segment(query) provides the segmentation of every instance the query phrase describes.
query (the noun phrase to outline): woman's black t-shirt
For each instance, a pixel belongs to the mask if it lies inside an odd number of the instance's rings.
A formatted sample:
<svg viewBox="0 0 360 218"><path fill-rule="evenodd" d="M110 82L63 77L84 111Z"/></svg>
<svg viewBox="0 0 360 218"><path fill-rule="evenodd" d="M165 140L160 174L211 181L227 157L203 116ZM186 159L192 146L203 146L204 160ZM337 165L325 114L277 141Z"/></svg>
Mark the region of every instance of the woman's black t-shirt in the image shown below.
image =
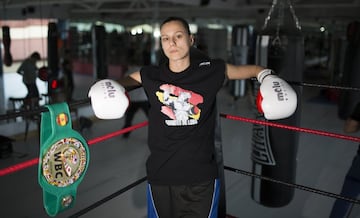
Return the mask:
<svg viewBox="0 0 360 218"><path fill-rule="evenodd" d="M146 92L150 104L148 134L148 144L151 153L146 163L148 180L151 184L168 185L193 184L210 180L216 178L218 173L215 157L214 144L214 133L216 117L216 96L219 90L222 86L225 78L225 62L222 60L213 60L208 59L199 61L193 61L189 68L179 73L171 72L166 64L158 66L151 66L143 67L140 72L141 76L142 84Z"/></svg>

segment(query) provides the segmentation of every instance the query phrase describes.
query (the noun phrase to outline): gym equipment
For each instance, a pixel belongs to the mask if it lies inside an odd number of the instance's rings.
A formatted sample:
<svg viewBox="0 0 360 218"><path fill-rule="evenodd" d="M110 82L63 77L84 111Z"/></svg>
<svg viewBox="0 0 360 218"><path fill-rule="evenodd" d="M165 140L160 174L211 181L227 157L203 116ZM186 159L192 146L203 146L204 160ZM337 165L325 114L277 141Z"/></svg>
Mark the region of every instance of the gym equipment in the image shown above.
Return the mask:
<svg viewBox="0 0 360 218"><path fill-rule="evenodd" d="M256 64L272 69L285 80L290 81L301 82L304 62L304 44L300 26L291 4L288 0L274 0L261 32L257 37L256 52ZM297 132L291 132L286 130L254 124L253 126L252 147L252 158L253 164L252 171L257 174L286 182L294 183L296 172L296 157L299 137ZM254 200L260 204L271 207L281 207L286 205L291 202L295 189L253 177L252 182L251 193ZM297 109L293 115L288 118L276 121L277 123L291 125L300 125L300 102L298 100ZM259 89L259 83L254 83L254 93L256 97ZM301 96L301 87L293 87L298 96ZM264 116L258 113L255 116L260 120L265 120Z"/></svg>

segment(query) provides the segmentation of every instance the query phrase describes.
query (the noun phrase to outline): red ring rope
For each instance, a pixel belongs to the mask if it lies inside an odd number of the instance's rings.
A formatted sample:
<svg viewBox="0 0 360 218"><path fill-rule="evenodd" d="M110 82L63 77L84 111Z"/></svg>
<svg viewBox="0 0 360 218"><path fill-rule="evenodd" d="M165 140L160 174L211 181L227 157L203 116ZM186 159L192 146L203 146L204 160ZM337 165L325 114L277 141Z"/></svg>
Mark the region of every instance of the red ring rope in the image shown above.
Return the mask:
<svg viewBox="0 0 360 218"><path fill-rule="evenodd" d="M134 130L145 126L148 125L148 121L144 121L144 122L125 128L108 134L89 140L87 142L89 146L91 145L111 138ZM39 162L39 158L36 158L26 161L7 167L0 170L0 177L3 176L7 175L38 164Z"/></svg>
<svg viewBox="0 0 360 218"><path fill-rule="evenodd" d="M270 122L253 119L237 116L224 114L220 114L220 116L229 119L257 124L269 126L302 132L330 137L347 140L351 141L360 142L360 137L354 137L346 135L316 130L291 126ZM148 125L148 121L146 121L117 131L88 141L88 146L108 139L122 134L126 132L132 131L138 128L144 127L144 126ZM30 167L39 163L38 157L33 159L29 160L0 170L0 176L2 176Z"/></svg>
<svg viewBox="0 0 360 218"><path fill-rule="evenodd" d="M111 138L125 133L128 132L132 131L136 129L141 128L148 125L148 121L144 121L144 122L128 127L114 132L112 133L107 134L93 139L88 141L88 145L91 145Z"/></svg>
<svg viewBox="0 0 360 218"><path fill-rule="evenodd" d="M296 131L319 135L330 137L347 140L351 141L360 142L360 138L358 137L354 137L346 135L316 130L291 126L286 125L282 124L265 121L253 119L237 116L224 114L220 114L220 116L229 119L242 121L257 124L269 126L286 129Z"/></svg>

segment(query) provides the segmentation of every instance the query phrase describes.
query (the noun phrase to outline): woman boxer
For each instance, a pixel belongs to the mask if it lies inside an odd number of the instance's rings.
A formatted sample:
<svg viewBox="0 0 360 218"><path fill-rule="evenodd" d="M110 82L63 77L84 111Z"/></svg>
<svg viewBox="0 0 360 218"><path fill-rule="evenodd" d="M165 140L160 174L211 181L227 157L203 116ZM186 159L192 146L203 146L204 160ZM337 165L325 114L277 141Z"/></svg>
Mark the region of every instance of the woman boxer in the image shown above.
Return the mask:
<svg viewBox="0 0 360 218"><path fill-rule="evenodd" d="M124 78L118 81L122 85L128 90L138 86L143 86L150 104L148 134L148 145L151 152L146 164L148 183L148 217L174 218L181 217L217 217L219 194L219 180L214 141L216 117L216 95L223 85L225 78L232 79L242 79L257 77L262 84L261 90L264 100L269 103L265 105L260 102L265 116L274 119L289 117L296 109L296 94L287 83L276 76L271 74L271 70L255 65L234 66L219 59L212 59L202 54L193 47L194 38L190 31L188 23L184 19L177 17L170 17L161 24L160 29L161 35L160 39L163 53L165 57L159 66L146 66ZM105 86L111 87L111 95L116 98L117 94L121 95L124 88L106 80L107 86L100 81L91 88L89 94L95 114L100 118L105 113L107 118L115 118L111 114L127 107L127 101L121 104L116 100L117 107L103 107L110 99L104 99L101 89ZM279 94L287 95L287 99L278 99ZM275 83L279 85L276 89L272 87Z"/></svg>

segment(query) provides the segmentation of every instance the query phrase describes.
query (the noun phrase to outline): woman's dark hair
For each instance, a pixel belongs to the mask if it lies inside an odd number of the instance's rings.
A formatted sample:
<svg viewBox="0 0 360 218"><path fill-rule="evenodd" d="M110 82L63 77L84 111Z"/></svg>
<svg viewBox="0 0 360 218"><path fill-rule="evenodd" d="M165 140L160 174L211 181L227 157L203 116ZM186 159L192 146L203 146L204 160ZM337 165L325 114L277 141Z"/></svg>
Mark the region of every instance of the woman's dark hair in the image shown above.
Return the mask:
<svg viewBox="0 0 360 218"><path fill-rule="evenodd" d="M189 35L191 35L190 28L188 22L184 19L180 17L168 17L168 18L164 20L160 26L160 30L161 29L163 25L169 22L174 21L179 21L183 26Z"/></svg>

